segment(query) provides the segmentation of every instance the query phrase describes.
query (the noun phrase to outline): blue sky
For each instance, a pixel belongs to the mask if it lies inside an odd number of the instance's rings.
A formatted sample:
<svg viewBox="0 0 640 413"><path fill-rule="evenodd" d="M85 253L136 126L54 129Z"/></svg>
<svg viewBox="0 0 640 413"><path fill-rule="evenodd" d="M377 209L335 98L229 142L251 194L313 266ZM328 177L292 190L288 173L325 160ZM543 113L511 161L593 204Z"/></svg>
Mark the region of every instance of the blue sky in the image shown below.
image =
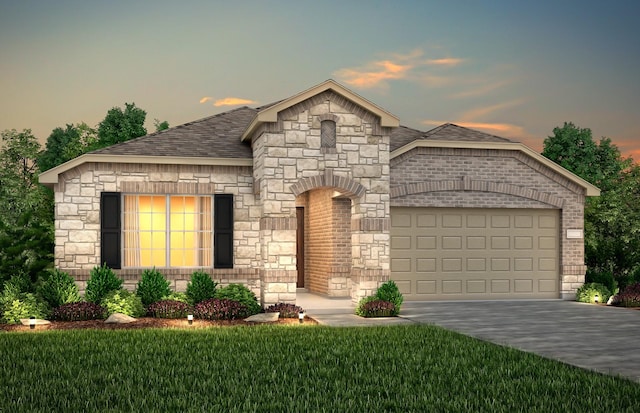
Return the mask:
<svg viewBox="0 0 640 413"><path fill-rule="evenodd" d="M53 128L83 121L94 127L110 108L132 102L146 111L150 131L155 117L174 126L247 104L251 107L282 99L332 78L399 117L403 125L426 131L442 123L450 122L521 141L541 152L543 139L566 120L592 129L595 137L608 136L625 152L640 161L640 24L640 2L634 1L394 1L113 1L0 1L0 130L30 128L43 143Z"/></svg>

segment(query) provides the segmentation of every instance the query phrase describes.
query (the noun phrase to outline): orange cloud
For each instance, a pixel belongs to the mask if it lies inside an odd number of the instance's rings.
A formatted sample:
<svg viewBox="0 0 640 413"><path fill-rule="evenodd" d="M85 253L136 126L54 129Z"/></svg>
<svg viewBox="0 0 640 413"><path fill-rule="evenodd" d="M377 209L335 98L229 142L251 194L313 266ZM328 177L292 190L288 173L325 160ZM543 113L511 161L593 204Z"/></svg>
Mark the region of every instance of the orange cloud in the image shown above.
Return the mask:
<svg viewBox="0 0 640 413"><path fill-rule="evenodd" d="M366 68L357 68L351 69L349 68L338 70L334 74L347 84L357 87L364 88L371 88L382 84L385 80L392 79L399 79L404 78L413 65L404 65L395 63L389 60L384 60L371 63Z"/></svg>
<svg viewBox="0 0 640 413"><path fill-rule="evenodd" d="M256 103L256 101L245 99L233 97L227 97L225 98L216 100L213 104L213 105L217 107L222 106L228 106L241 105L252 104Z"/></svg>
<svg viewBox="0 0 640 413"><path fill-rule="evenodd" d="M453 123L459 126L477 130L507 138L512 137L524 137L526 134L523 128L516 125L505 123L472 122L464 121L452 121L448 123ZM448 122L436 120L426 120L421 122L426 125L434 126L438 126Z"/></svg>
<svg viewBox="0 0 640 413"><path fill-rule="evenodd" d="M513 80L509 79L487 84L484 84L479 87L460 92L450 95L451 98L464 98L480 96L485 95L513 82Z"/></svg>
<svg viewBox="0 0 640 413"><path fill-rule="evenodd" d="M201 98L199 102L202 104L202 103L206 103L208 101L214 99L211 97L207 96L202 98Z"/></svg>
<svg viewBox="0 0 640 413"><path fill-rule="evenodd" d="M425 61L426 65L445 66L456 66L464 62L465 60L466 59L456 58L442 58L438 59L430 59Z"/></svg>
<svg viewBox="0 0 640 413"><path fill-rule="evenodd" d="M512 101L499 103L494 105L477 108L466 112L460 117L463 119L472 121L486 116L497 111L510 108L519 105L523 103L523 99L517 99Z"/></svg>

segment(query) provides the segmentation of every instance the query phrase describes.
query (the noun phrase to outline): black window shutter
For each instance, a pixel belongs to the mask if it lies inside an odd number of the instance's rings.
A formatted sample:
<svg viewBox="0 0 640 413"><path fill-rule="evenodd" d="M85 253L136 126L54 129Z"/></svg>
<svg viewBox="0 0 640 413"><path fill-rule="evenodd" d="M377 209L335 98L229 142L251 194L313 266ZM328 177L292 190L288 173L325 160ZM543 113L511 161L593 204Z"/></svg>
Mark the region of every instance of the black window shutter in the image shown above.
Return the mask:
<svg viewBox="0 0 640 413"><path fill-rule="evenodd" d="M233 268L233 194L218 194L214 196L214 268Z"/></svg>
<svg viewBox="0 0 640 413"><path fill-rule="evenodd" d="M121 263L121 200L120 193L114 192L103 192L101 195L100 214L101 218L101 259L100 264L104 264L113 269L121 269Z"/></svg>

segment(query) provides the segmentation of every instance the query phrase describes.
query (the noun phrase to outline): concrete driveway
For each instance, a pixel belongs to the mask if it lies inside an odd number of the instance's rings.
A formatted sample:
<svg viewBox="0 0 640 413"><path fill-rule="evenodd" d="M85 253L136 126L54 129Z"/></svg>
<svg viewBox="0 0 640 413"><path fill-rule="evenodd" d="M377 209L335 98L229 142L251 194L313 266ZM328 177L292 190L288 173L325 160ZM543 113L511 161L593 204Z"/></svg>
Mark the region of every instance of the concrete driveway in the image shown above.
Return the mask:
<svg viewBox="0 0 640 413"><path fill-rule="evenodd" d="M573 365L607 374L619 375L640 383L640 310L601 306L558 300L525 301L432 302L428 303L407 302L403 304L401 317L418 323L436 325L487 341L534 353Z"/></svg>

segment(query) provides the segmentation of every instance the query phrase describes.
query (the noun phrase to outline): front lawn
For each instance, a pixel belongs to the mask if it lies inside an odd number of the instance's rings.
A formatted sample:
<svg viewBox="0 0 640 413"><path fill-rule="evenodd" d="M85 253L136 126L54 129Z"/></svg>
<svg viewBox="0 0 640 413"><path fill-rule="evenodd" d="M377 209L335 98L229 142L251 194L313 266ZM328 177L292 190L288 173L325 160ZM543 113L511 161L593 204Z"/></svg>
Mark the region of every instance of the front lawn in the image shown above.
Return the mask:
<svg viewBox="0 0 640 413"><path fill-rule="evenodd" d="M113 411L301 412L308 411L344 412L386 411L511 412L519 411L564 412L614 412L637 411L640 395L640 385L627 380L590 372L515 350L503 348L433 326L415 326L336 328L295 325L197 329L162 329L111 331L83 330L0 333L0 382L3 388L0 404L1 412L38 411L46 412Z"/></svg>

